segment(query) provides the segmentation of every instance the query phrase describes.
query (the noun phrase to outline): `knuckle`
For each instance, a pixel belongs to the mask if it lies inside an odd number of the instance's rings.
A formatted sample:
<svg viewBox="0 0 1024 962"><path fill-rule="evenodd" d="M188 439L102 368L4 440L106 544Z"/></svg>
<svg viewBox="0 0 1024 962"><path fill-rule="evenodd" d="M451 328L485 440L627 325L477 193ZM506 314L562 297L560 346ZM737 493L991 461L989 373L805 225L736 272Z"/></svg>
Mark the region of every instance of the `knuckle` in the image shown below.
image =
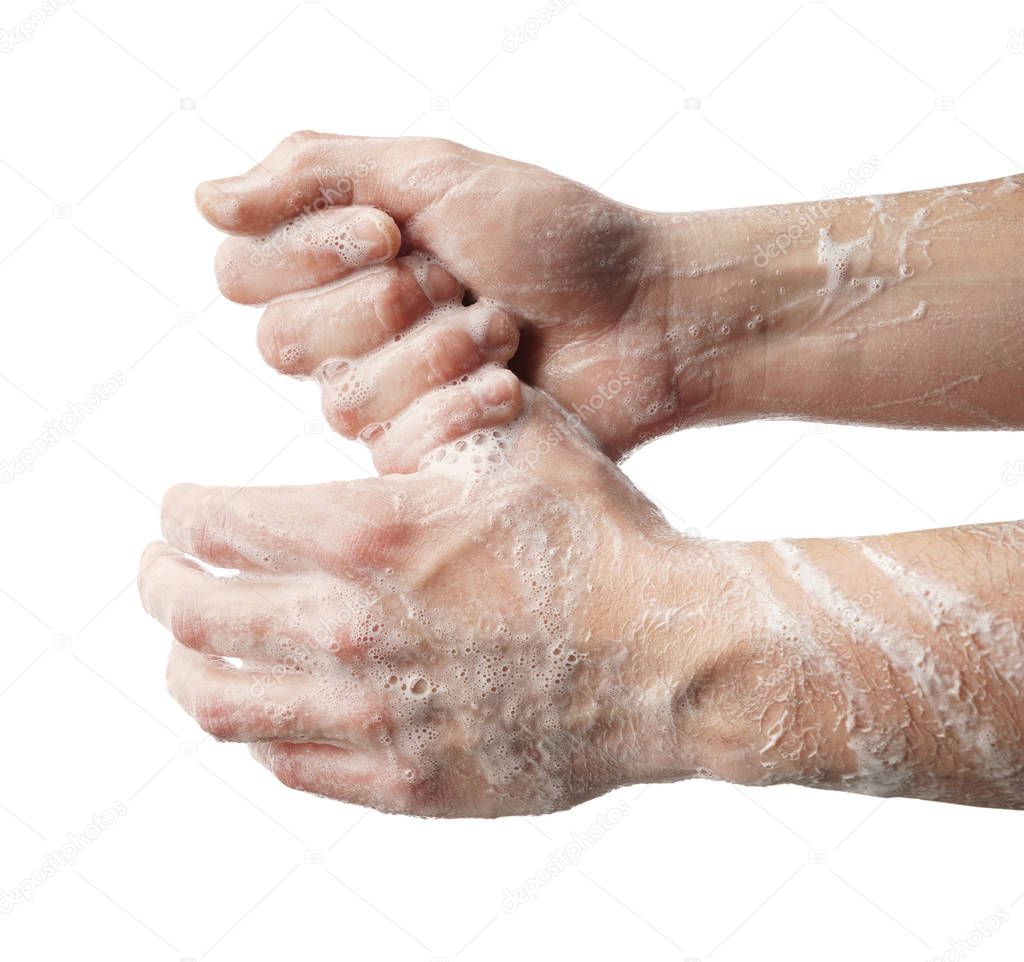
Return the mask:
<svg viewBox="0 0 1024 962"><path fill-rule="evenodd" d="M469 332L458 328L447 327L433 330L425 337L422 347L422 362L428 383L435 385L447 383L463 374L475 362L479 360L475 342Z"/></svg>
<svg viewBox="0 0 1024 962"><path fill-rule="evenodd" d="M385 331L390 334L398 333L405 329L417 317L421 310L429 306L426 297L416 281L415 276L406 270L390 271L379 293L375 295L374 306L377 317Z"/></svg>
<svg viewBox="0 0 1024 962"><path fill-rule="evenodd" d="M198 599L194 596L187 595L175 601L171 616L171 631L176 640L190 648L197 650L207 650L211 635L209 620L205 617Z"/></svg>
<svg viewBox="0 0 1024 962"><path fill-rule="evenodd" d="M237 712L231 707L215 699L208 699L196 704L193 710L193 716L201 728L216 739L224 741L237 740L239 729Z"/></svg>
<svg viewBox="0 0 1024 962"><path fill-rule="evenodd" d="M353 495L351 491L341 494L339 501L343 509L338 516L344 519L334 530L325 533L319 550L325 564L342 571L351 567L375 566L394 560L395 555L410 537L411 527L408 521L399 516L398 506L391 501L378 478L358 483L362 486Z"/></svg>
<svg viewBox="0 0 1024 962"><path fill-rule="evenodd" d="M388 519L364 518L353 522L346 534L339 550L341 567L373 567L384 563L392 558L403 540L402 531L398 524Z"/></svg>
<svg viewBox="0 0 1024 962"><path fill-rule="evenodd" d="M268 756L266 763L272 774L286 787L298 790L303 790L304 786L301 770L292 752L282 746L274 746Z"/></svg>
<svg viewBox="0 0 1024 962"><path fill-rule="evenodd" d="M461 156L467 152L467 148L460 143L447 138L435 137L431 137L422 139L422 148L427 152L435 156L440 157L455 155Z"/></svg>
<svg viewBox="0 0 1024 962"><path fill-rule="evenodd" d="M306 129L292 132L281 141L280 147L299 153L315 145L321 145L327 140L328 136L314 130Z"/></svg>
<svg viewBox="0 0 1024 962"><path fill-rule="evenodd" d="M311 130L298 130L280 140L265 160L260 166L269 177L271 183L283 183L282 178L303 174L312 166L320 162L329 149L332 136Z"/></svg>
<svg viewBox="0 0 1024 962"><path fill-rule="evenodd" d="M208 689L196 685L180 657L173 654L167 662L166 679L169 692L178 703L196 722L207 733L221 740L236 740L239 729L237 712L233 707L214 697Z"/></svg>
<svg viewBox="0 0 1024 962"><path fill-rule="evenodd" d="M225 546L220 535L209 518L203 517L196 520L189 529L192 550L196 555L206 558L217 559L223 557L225 553Z"/></svg>

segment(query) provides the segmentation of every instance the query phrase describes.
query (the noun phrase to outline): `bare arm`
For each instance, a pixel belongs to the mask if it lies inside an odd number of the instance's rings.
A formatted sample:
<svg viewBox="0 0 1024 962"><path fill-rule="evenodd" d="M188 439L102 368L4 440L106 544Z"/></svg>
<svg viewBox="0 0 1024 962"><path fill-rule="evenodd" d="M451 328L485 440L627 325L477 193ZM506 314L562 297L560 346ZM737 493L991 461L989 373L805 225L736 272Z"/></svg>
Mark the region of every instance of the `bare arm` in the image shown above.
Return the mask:
<svg viewBox="0 0 1024 962"><path fill-rule="evenodd" d="M379 465L411 472L407 483L390 474L369 488L272 492L227 524L226 543L252 545L285 535L304 515L317 537L288 544L287 564L319 568L345 590L374 570L383 544L400 611L428 612L426 625L381 609L379 584L360 601L372 623L388 628L410 678L447 678L422 704L439 739L425 748L387 674L381 689L348 673L352 639L339 629L340 656L309 674L381 705L390 733L410 736L405 757L374 758L372 791L346 778L352 759L292 743L346 740L350 725L318 688L307 693L309 718L291 715L276 729L251 698L223 713L222 679L204 677L176 647L178 696L223 737L288 743L260 754L288 783L382 807L442 814L499 814L564 807L620 784L708 774L747 783L781 782L1024 808L1023 526L1007 524L871 538L734 545L681 538L670 531L619 475L536 394L487 460L514 470L484 469L466 497L464 472L436 484L444 468L407 440L423 433L422 408L381 414L381 397L395 406L394 382L415 394L429 390L406 353L411 337L367 359L349 358L369 388L333 422L348 433L396 414L395 443L369 438ZM452 267L445 298L466 284L518 315L535 376L616 455L646 437L687 423L768 415L951 427L1019 426L1024 423L1020 321L1024 276L1018 262L1023 192L1015 180L874 199L668 217L632 212L572 183L449 144L299 136L283 143L265 169L198 193L209 219L234 231L219 256L221 283L235 299L254 303L342 277L352 266L301 240L351 211L297 209L321 188L310 162L325 161L343 174L360 154L374 158L373 176L351 179L343 202L386 205L417 244ZM379 344L382 324L355 309L412 289L420 306L386 330L412 325L435 299L434 284L399 260L342 287L270 305L260 335L274 363L298 356L309 369L340 355L338 340ZM178 609L218 611L220 584L192 588L195 573L161 548L142 586L150 605L188 647L204 640ZM455 418L429 407L447 442L474 426L493 427L521 413L517 381L500 405L469 389ZM510 660L499 714L489 713L467 680L490 675L497 657ZM263 269L261 232L291 215L309 218L306 233L280 227L272 273ZM517 761L510 782L495 782L489 748L500 736ZM495 584L551 584L553 604L510 591L500 612ZM335 386L326 378L327 410L335 414L351 371L345 366ZM550 546L526 579L520 570L524 544ZM200 554L187 524L168 535L174 550ZM203 514L211 498L190 492L173 515ZM506 251L511 226L522 249L501 259L482 256L488 239ZM325 592L304 580L288 580L286 594L309 592L311 609ZM465 336L460 371L472 371L482 358ZM359 490L359 509L330 510L334 500ZM430 773L410 798L406 773ZM437 198L410 197L410 182ZM488 598L482 616L466 597Z"/></svg>
<svg viewBox="0 0 1024 962"><path fill-rule="evenodd" d="M784 417L938 428L1006 428L1024 425L1024 178L1008 178L978 184L875 197L817 201L813 203L667 217L663 269L674 278L669 310L675 313L679 341L703 346L696 358L712 365L716 389L710 412L717 419Z"/></svg>
<svg viewBox="0 0 1024 962"><path fill-rule="evenodd" d="M718 777L753 784L788 782L882 795L901 795L979 805L1024 808L1024 525L1007 523L908 533L882 537L713 546L713 556L722 576L722 628L732 639L695 679L680 720L706 752L700 764Z"/></svg>

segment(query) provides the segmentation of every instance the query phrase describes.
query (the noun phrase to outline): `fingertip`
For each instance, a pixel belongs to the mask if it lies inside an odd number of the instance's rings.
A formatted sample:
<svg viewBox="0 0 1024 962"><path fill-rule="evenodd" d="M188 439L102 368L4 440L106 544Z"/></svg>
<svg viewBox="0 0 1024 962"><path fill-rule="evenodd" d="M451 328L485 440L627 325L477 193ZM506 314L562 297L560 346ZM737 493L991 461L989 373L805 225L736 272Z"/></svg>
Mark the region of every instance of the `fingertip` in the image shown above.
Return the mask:
<svg viewBox="0 0 1024 962"><path fill-rule="evenodd" d="M382 228L385 236L388 254L387 255L387 260L392 260L398 256L401 250L402 242L402 235L401 230L398 225L390 215L384 214L386 220Z"/></svg>
<svg viewBox="0 0 1024 962"><path fill-rule="evenodd" d="M247 745L252 757L262 765L269 768L273 745L269 742L252 742Z"/></svg>
<svg viewBox="0 0 1024 962"><path fill-rule="evenodd" d="M422 279L417 275L420 285L433 304L437 305L462 298L463 288L459 281L447 270L437 263L427 262L422 270Z"/></svg>
<svg viewBox="0 0 1024 962"><path fill-rule="evenodd" d="M162 499L160 508L161 514L161 528L164 540L172 544L181 523L179 519L182 509L199 489L198 485L187 483L179 483L174 485L166 491Z"/></svg>
<svg viewBox="0 0 1024 962"><path fill-rule="evenodd" d="M164 541L153 541L145 546L139 559L138 572L136 579L136 587L144 608L148 613L151 607L147 602L146 588L148 583L147 576L153 566L159 562L169 547Z"/></svg>
<svg viewBox="0 0 1024 962"><path fill-rule="evenodd" d="M140 573L151 566L172 550L165 541L155 540L147 544L142 552L139 563Z"/></svg>
<svg viewBox="0 0 1024 962"><path fill-rule="evenodd" d="M370 209L352 226L353 236L364 245L361 258L365 264L385 263L394 259L399 253L402 239L400 229L394 220L384 211L377 209Z"/></svg>
<svg viewBox="0 0 1024 962"><path fill-rule="evenodd" d="M506 361L513 356L518 346L519 338L519 329L512 317L502 310L496 310L483 317L477 337L488 356Z"/></svg>
<svg viewBox="0 0 1024 962"><path fill-rule="evenodd" d="M522 409L522 383L514 373L506 368L495 368L488 372L472 385L474 393L482 403L490 407L508 407L514 416Z"/></svg>
<svg viewBox="0 0 1024 962"><path fill-rule="evenodd" d="M233 178L202 182L195 189L194 198L195 204L199 212L210 224L224 231L231 232L239 228L241 206L237 192L230 190L229 186Z"/></svg>
<svg viewBox="0 0 1024 962"><path fill-rule="evenodd" d="M249 304L257 302L246 281L247 273L243 268L239 258L243 256L243 250L234 239L228 238L219 246L214 259L214 271L219 290L225 298L236 303ZM254 255L250 249L249 255L250 261Z"/></svg>

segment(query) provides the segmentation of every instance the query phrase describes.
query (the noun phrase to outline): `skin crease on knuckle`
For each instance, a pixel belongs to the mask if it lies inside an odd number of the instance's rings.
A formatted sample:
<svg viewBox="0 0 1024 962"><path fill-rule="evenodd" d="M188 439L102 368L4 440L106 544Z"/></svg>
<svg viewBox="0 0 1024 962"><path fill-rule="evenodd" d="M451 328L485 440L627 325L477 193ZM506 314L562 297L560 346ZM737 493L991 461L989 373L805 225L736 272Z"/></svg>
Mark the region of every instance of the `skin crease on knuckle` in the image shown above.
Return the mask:
<svg viewBox="0 0 1024 962"><path fill-rule="evenodd" d="M368 354L358 358L332 358L319 365L312 376L321 386L325 417L336 430L349 437L378 435L391 429L391 420L376 420L371 412L383 403L388 404L397 395L396 385L401 384L403 391L421 395L436 387L456 387L484 364L508 361L515 351L519 333L507 313L482 302L466 309L454 301L434 308L417 321ZM387 412L393 417L417 399L409 396L406 404Z"/></svg>

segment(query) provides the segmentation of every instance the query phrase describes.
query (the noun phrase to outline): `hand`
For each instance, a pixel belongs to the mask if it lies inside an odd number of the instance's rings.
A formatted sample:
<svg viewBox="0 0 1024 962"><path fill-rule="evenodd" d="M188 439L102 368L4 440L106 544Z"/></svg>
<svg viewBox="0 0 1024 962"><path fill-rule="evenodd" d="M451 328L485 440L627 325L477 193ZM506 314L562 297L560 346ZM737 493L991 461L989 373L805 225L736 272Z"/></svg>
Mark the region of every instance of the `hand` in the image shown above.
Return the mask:
<svg viewBox="0 0 1024 962"><path fill-rule="evenodd" d="M412 474L308 487L254 489L174 487L164 500L165 543L146 549L139 584L145 607L176 636L169 668L170 690L205 729L220 738L250 742L254 755L289 786L390 811L443 816L539 813L566 807L625 783L683 777L700 766L697 751L689 688L718 654L701 612L712 585L703 545L679 538L611 462L599 455L545 396L524 388L524 413L507 428L479 432L439 449L425 469ZM233 578L213 577L188 556L241 572Z"/></svg>
<svg viewBox="0 0 1024 962"><path fill-rule="evenodd" d="M290 136L247 175L202 184L197 191L197 206L212 224L237 236L226 240L218 256L217 273L224 295L244 303L261 303L281 295L328 284L351 272L353 259L325 258L323 236L332 236L350 204L386 209L401 229L405 246L440 262L454 278L435 265L436 291L419 265L420 288L412 280L412 265L396 262L338 288L273 303L265 315L260 334L268 361L287 373L303 373L346 350L364 351L404 329L460 285L506 309L523 331L512 369L579 415L610 456L616 458L645 439L713 414L713 353L678 329L681 310L672 308L673 257L664 218L621 205L581 185L541 169L438 140L354 138L306 132ZM369 302L393 304L388 314L365 314ZM359 219L369 218L369 210L357 207Z"/></svg>

